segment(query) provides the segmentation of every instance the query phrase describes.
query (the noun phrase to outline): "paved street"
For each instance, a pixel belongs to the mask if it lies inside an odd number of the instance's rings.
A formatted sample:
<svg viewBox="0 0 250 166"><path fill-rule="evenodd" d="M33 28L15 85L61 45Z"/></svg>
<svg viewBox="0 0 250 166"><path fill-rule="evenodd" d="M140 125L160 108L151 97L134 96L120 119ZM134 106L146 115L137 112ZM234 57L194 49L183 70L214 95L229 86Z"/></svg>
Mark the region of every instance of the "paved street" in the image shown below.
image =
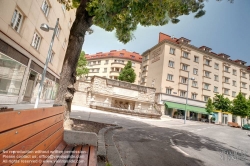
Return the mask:
<svg viewBox="0 0 250 166"><path fill-rule="evenodd" d="M116 124L123 126L123 129L113 131L113 139L123 162L127 166L150 166L155 165L159 166L172 165L200 165L219 166L250 165L250 138L247 131L230 127L191 121L187 121L186 125L183 124L183 120L168 118L163 118L160 120L149 119L116 114L112 113L104 112L88 108L73 106L71 116L76 118L105 123Z"/></svg>

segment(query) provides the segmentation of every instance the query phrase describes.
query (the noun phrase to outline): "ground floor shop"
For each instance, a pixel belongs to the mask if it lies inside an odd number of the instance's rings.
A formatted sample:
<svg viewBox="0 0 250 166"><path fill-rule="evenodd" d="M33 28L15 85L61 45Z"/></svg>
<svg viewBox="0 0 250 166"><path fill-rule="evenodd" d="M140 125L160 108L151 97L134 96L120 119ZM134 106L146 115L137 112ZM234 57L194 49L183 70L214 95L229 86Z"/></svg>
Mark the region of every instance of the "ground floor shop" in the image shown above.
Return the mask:
<svg viewBox="0 0 250 166"><path fill-rule="evenodd" d="M43 71L43 66L38 64L34 58L32 59L26 56L10 45L1 39L0 40L0 104L13 104L26 102L29 103L34 103L38 94L38 90L40 83L41 79L41 75ZM47 71L45 80L43 86L40 102L43 103L49 103L53 101L57 92L58 85L59 81L58 76L51 72Z"/></svg>

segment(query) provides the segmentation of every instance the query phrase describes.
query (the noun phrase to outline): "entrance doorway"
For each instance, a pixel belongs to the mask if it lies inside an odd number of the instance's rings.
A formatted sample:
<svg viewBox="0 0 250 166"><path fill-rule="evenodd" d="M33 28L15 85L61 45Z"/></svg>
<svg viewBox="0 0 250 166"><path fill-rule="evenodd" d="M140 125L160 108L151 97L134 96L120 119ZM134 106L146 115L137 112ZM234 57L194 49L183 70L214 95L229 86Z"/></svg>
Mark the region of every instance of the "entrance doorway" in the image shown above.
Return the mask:
<svg viewBox="0 0 250 166"><path fill-rule="evenodd" d="M32 93L34 89L37 77L37 73L31 70L30 73L28 81L25 92L23 100L24 101L30 102L32 97L32 94L34 93Z"/></svg>

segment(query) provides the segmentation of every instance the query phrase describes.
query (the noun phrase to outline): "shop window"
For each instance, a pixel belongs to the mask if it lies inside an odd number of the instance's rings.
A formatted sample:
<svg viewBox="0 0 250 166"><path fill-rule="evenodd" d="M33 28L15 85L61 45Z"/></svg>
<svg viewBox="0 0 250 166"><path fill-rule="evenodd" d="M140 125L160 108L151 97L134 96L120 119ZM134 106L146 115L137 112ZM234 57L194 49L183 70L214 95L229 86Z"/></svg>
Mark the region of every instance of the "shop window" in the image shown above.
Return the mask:
<svg viewBox="0 0 250 166"><path fill-rule="evenodd" d="M0 94L14 95L18 95L20 90L21 85L26 67L18 62L12 59L7 56L0 53Z"/></svg>

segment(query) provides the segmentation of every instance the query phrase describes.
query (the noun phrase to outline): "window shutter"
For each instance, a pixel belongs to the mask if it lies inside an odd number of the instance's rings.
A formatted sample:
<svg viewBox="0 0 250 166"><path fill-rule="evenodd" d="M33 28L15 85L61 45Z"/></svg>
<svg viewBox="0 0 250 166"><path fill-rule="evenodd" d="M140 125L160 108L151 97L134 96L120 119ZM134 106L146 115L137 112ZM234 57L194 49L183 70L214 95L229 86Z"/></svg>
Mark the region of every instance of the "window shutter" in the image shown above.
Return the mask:
<svg viewBox="0 0 250 166"><path fill-rule="evenodd" d="M32 43L31 45L34 47L35 47L35 43L36 33L34 33Z"/></svg>
<svg viewBox="0 0 250 166"><path fill-rule="evenodd" d="M17 10L15 10L11 21L11 26L14 27L15 22L17 15Z"/></svg>

